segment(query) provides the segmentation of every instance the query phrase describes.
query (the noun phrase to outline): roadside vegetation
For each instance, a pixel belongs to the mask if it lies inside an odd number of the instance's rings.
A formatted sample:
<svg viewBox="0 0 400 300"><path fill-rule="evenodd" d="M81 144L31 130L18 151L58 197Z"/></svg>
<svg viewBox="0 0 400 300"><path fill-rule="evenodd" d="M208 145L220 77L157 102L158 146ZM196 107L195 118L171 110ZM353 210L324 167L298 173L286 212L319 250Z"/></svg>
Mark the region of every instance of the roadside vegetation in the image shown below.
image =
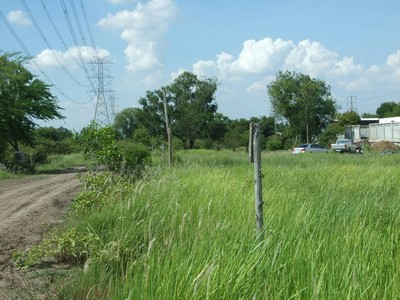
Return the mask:
<svg viewBox="0 0 400 300"><path fill-rule="evenodd" d="M69 275L55 283L57 294L48 297L63 299L386 299L397 299L400 286L398 271L400 264L399 242L400 220L398 197L400 190L398 183L400 157L396 148L365 151L363 155L340 155L332 153L317 155L291 155L286 150L302 142L317 141L326 147L344 132L346 125L360 124L360 116L354 112L340 114L328 84L304 74L281 70L266 88L274 115L232 120L219 112L215 96L218 86L216 78L198 78L194 73L184 72L169 85L147 93L139 102L142 107L126 108L116 115L114 124L102 127L93 122L77 133L64 128L39 128L36 122L63 118L56 98L50 92L50 85L38 79L22 65L28 60L16 53L0 53L0 69L5 75L0 80L0 161L0 179L36 173L51 173L57 170L85 164L90 172L82 178L83 189L70 208L68 218L62 227L56 228L39 244L26 251L14 253L14 265L19 268L40 267L64 262L72 267ZM247 151L250 123L258 123L263 152L264 222L264 240L257 240L255 234L253 166L248 162ZM398 103L383 103L377 112L380 117L398 113ZM173 150L171 166L166 162L167 139Z"/></svg>
<svg viewBox="0 0 400 300"><path fill-rule="evenodd" d="M257 243L255 235L253 169L244 152L201 150L177 152L177 160L171 168L153 167L139 180L106 172L86 177L84 190L74 202L68 222L62 230L31 251L31 255L16 255L17 261L21 267L31 259L47 259L73 263L78 266L66 285L60 286L57 297L61 299L218 299L247 298L296 299L313 298L336 299L393 299L398 295L400 258L398 246L400 224L398 196L400 189L396 180L400 175L398 168L400 157L396 154L383 156L370 154L359 156L327 154L317 155L291 155L287 153L263 153L263 170L265 235L263 242Z"/></svg>

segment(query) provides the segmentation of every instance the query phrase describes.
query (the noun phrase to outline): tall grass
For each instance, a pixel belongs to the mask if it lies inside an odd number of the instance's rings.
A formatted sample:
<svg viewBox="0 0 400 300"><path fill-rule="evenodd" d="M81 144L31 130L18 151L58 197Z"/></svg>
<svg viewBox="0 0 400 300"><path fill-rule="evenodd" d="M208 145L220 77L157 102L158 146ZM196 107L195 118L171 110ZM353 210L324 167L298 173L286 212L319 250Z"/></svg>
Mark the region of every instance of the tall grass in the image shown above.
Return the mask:
<svg viewBox="0 0 400 300"><path fill-rule="evenodd" d="M49 162L45 164L41 164L36 166L37 173L38 172L50 172L73 167L82 166L89 166L94 163L92 162L94 161L84 159L83 153L71 153L73 154L62 155L58 154L50 155L48 161L49 159Z"/></svg>
<svg viewBox="0 0 400 300"><path fill-rule="evenodd" d="M0 180L13 179L14 179L22 177L22 175L18 174L14 174L6 170L2 169L0 169Z"/></svg>
<svg viewBox="0 0 400 300"><path fill-rule="evenodd" d="M96 210L73 224L83 231L90 231L98 236L102 248L101 255L93 259L88 273L80 273L75 282L60 292L60 298L73 299L310 299L396 299L400 290L400 280L398 273L400 265L399 243L400 231L399 200L399 156L313 155L263 154L265 239L259 244L255 236L253 166L247 162L247 156L243 153L203 151L180 152L180 163L171 168L165 168L133 185L121 185L111 201L101 210Z"/></svg>

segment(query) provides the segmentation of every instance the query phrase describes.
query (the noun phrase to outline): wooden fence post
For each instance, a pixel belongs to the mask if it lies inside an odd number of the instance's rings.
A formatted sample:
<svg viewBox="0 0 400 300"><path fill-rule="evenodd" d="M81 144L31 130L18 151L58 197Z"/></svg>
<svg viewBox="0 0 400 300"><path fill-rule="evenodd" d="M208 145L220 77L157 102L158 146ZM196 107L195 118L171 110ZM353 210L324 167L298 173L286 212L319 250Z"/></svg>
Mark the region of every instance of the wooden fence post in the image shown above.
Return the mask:
<svg viewBox="0 0 400 300"><path fill-rule="evenodd" d="M261 149L259 135L259 128L258 124L254 124L254 130L255 128L253 140L254 148L254 171L255 193L255 203L256 225L256 234L260 241L264 240L263 239L263 211L262 188L262 179L261 156Z"/></svg>
<svg viewBox="0 0 400 300"><path fill-rule="evenodd" d="M249 143L248 148L249 158L249 162L252 163L254 162L254 150L253 143L254 129L253 131L254 124L252 121L249 126Z"/></svg>

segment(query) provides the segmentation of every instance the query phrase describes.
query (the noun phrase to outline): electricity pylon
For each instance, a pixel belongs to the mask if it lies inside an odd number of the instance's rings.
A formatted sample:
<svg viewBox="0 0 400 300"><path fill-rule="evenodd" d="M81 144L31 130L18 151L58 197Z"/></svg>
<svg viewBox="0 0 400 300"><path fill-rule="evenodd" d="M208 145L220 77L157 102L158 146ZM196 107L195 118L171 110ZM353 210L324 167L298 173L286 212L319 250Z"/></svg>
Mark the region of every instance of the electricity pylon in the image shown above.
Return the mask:
<svg viewBox="0 0 400 300"><path fill-rule="evenodd" d="M103 126L111 125L114 121L114 117L115 107L114 101L110 101L110 96L114 92L108 88L110 85L112 77L108 74L108 70L109 70L112 63L104 57L97 57L92 61L88 63L92 65L92 71L93 75L89 78L94 78L93 88L95 88L90 92L94 94L96 103L95 104L95 109L94 120L98 125Z"/></svg>

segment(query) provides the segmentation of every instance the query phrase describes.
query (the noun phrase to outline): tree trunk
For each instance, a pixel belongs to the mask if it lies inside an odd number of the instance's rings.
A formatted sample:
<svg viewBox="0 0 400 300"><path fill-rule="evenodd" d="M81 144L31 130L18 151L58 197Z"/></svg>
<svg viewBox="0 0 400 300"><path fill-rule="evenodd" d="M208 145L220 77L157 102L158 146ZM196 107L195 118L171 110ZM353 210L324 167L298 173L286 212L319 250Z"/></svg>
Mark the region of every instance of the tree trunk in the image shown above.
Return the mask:
<svg viewBox="0 0 400 300"><path fill-rule="evenodd" d="M191 138L189 138L189 149L194 149L195 144L195 140Z"/></svg>

